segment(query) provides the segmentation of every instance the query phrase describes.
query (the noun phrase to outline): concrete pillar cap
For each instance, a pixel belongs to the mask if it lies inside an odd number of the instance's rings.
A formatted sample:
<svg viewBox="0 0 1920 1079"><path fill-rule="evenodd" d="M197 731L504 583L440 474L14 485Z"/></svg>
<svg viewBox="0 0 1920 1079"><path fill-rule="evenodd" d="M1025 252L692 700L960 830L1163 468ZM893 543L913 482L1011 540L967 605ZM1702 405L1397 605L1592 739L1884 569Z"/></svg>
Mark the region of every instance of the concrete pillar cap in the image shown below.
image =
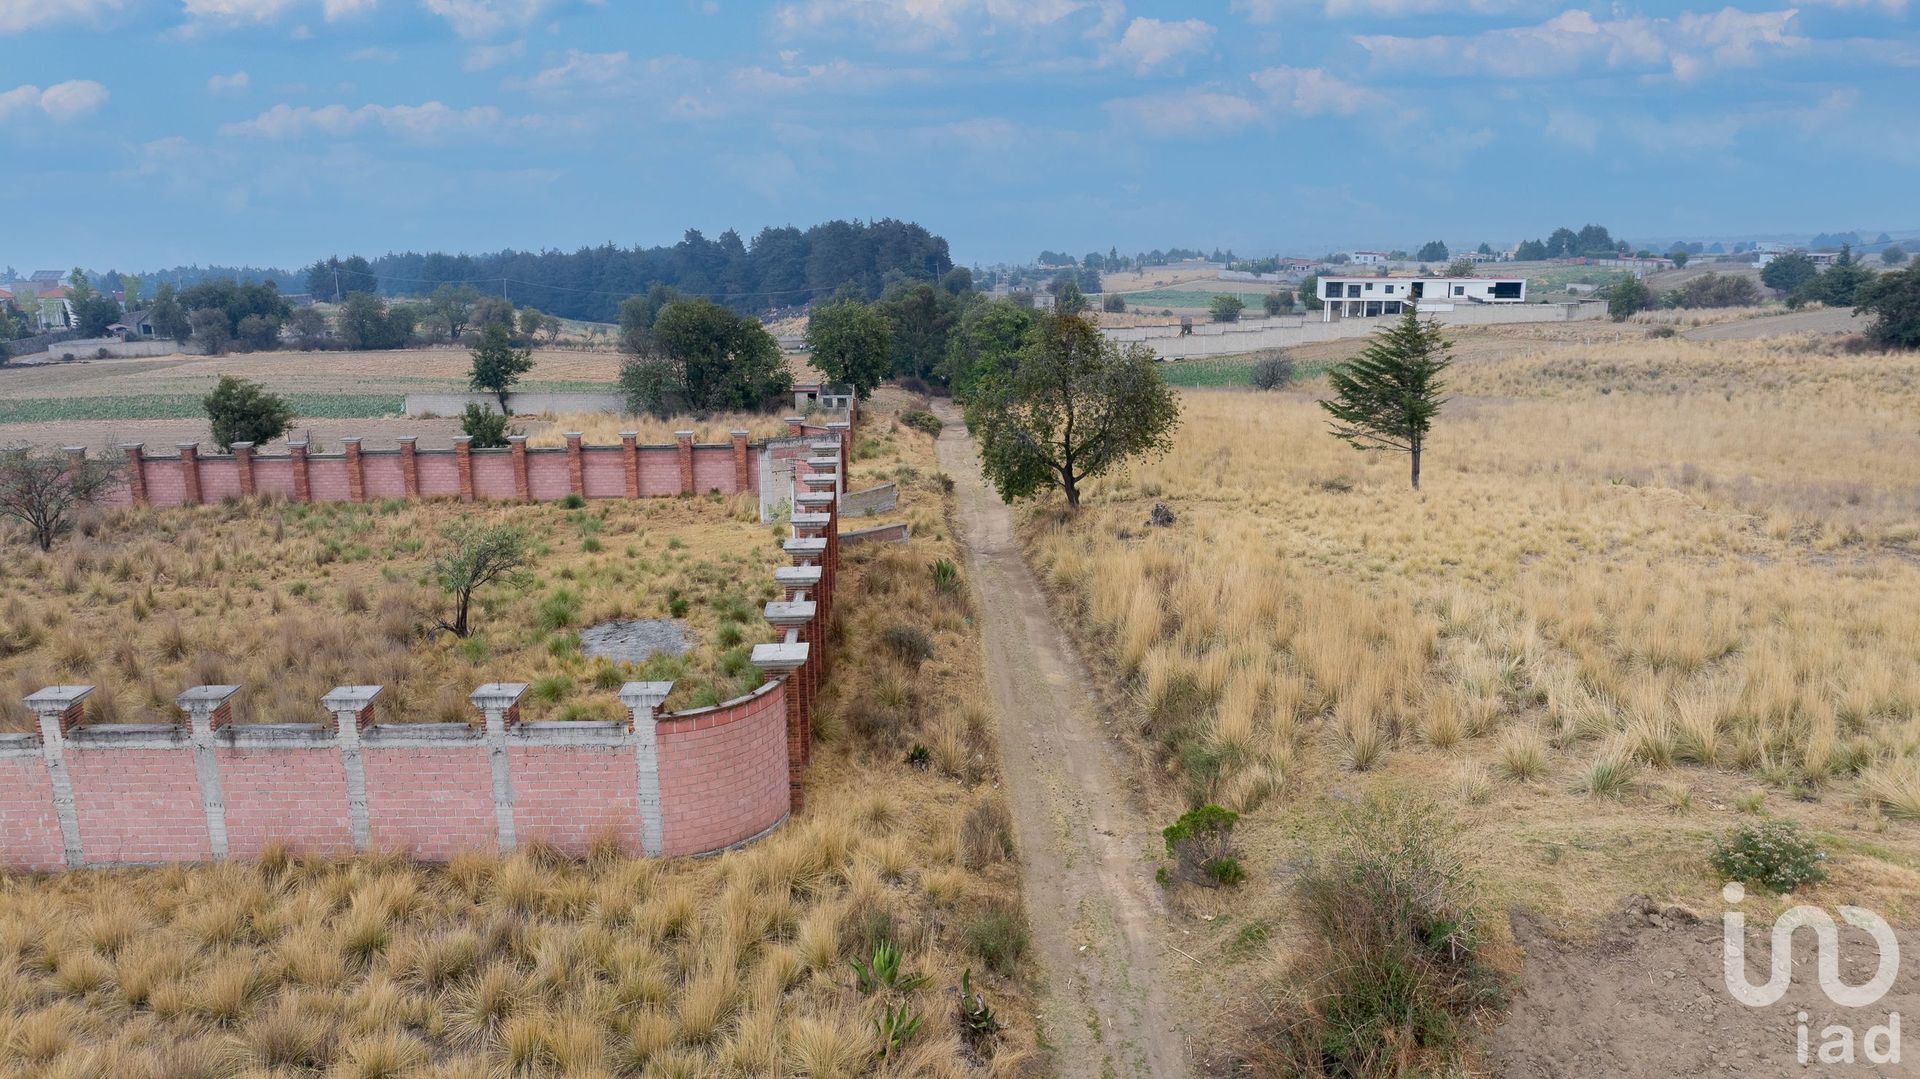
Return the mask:
<svg viewBox="0 0 1920 1079"><path fill-rule="evenodd" d="M417 436L408 435L406 436L396 436L395 442L404 445L409 445L417 443ZM469 436L460 436L463 437L471 437Z"/></svg>
<svg viewBox="0 0 1920 1079"><path fill-rule="evenodd" d="M56 715L66 711L94 691L95 686L74 684L50 686L41 689L23 699L26 706L39 715Z"/></svg>
<svg viewBox="0 0 1920 1079"><path fill-rule="evenodd" d="M197 441L189 441L176 443L176 448L182 450L188 450L197 451L199 444Z"/></svg>
<svg viewBox="0 0 1920 1079"><path fill-rule="evenodd" d="M777 643L773 644L762 644L754 646L751 657L751 663L765 673L789 673L804 665L808 657L810 646L805 643Z"/></svg>
<svg viewBox="0 0 1920 1079"><path fill-rule="evenodd" d="M655 710L661 706L670 694L675 684L671 681L635 681L625 683L619 692L619 701L630 710L646 709Z"/></svg>
<svg viewBox="0 0 1920 1079"><path fill-rule="evenodd" d="M349 685L336 687L324 696L321 703L330 711L336 712L347 711L358 711L364 708L380 695L385 686L380 685Z"/></svg>
<svg viewBox="0 0 1920 1079"><path fill-rule="evenodd" d="M764 612L765 621L777 627L792 627L806 625L814 619L817 611L817 604L813 601L774 601L766 604Z"/></svg>
<svg viewBox="0 0 1920 1079"><path fill-rule="evenodd" d="M241 690L239 685L204 685L187 689L176 697L175 704L180 710L191 713L198 711L213 711Z"/></svg>
<svg viewBox="0 0 1920 1079"><path fill-rule="evenodd" d="M488 683L477 688L470 696L470 703L484 710L491 708L504 709L515 705L528 688L527 683Z"/></svg>

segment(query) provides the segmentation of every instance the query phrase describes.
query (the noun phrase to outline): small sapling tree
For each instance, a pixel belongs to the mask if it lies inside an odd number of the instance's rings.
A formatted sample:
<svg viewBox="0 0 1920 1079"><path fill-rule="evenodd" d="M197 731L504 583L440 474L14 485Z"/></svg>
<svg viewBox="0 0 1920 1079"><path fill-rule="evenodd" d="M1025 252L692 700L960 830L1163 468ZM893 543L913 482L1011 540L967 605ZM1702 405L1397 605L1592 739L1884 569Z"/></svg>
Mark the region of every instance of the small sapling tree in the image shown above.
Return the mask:
<svg viewBox="0 0 1920 1079"><path fill-rule="evenodd" d="M525 531L512 525L490 525L466 515L444 525L440 535L447 548L432 562L432 578L454 601L453 617L441 621L440 626L461 639L472 633L470 613L472 599L477 590L507 577L527 564L529 547Z"/></svg>
<svg viewBox="0 0 1920 1079"><path fill-rule="evenodd" d="M1406 305L1398 322L1379 331L1370 345L1357 358L1331 368L1327 374L1335 399L1318 402L1331 417L1331 434L1360 450L1408 453L1412 488L1419 490L1422 456L1430 426L1445 402L1441 377L1451 362L1443 330L1436 320L1421 321L1413 305Z"/></svg>
<svg viewBox="0 0 1920 1079"><path fill-rule="evenodd" d="M39 455L24 446L0 450L0 517L15 519L26 527L34 544L44 551L50 551L57 540L71 530L76 514L108 493L120 479L118 462L73 456Z"/></svg>
<svg viewBox="0 0 1920 1079"><path fill-rule="evenodd" d="M479 344L473 348L469 384L472 391L493 393L498 400L502 413L510 414L509 392L522 376L533 369L531 350L514 348L512 332L505 324L495 322L488 325Z"/></svg>

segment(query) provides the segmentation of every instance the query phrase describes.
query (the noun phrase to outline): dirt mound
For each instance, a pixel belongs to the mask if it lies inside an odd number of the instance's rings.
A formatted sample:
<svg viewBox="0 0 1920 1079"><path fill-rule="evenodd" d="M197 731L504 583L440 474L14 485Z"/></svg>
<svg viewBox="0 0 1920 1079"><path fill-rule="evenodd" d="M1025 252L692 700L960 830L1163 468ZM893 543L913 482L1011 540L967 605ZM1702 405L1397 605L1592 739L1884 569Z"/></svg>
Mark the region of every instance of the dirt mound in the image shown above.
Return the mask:
<svg viewBox="0 0 1920 1079"><path fill-rule="evenodd" d="M1915 1013L1920 1007L1920 965L1909 958L1890 992L1876 1006L1858 1010L1838 1007L1820 990L1812 934L1800 933L1792 983L1780 1002L1762 1009L1741 1004L1727 989L1722 966L1721 918L1634 895L1591 941L1574 942L1555 937L1540 917L1521 910L1511 915L1512 932L1527 958L1506 1019L1488 1041L1490 1073L1504 1079L1591 1076L1667 1078L1675 1076L1802 1077L1813 1067L1823 1076L1890 1076L1914 1074L1915 1046L1904 1046L1903 1064L1872 1065L1857 1050L1868 1028L1887 1023L1889 1012ZM1841 972L1850 985L1862 984L1873 976L1876 952L1866 933L1843 927ZM1822 1030L1835 1023L1855 1030L1857 1064L1818 1062ZM1771 920L1757 918L1759 932L1750 927L1746 956L1750 983L1764 983L1771 952L1765 935ZM1812 1065L1798 1061L1799 1012L1806 1011ZM1920 934L1899 929L1903 953L1915 956Z"/></svg>

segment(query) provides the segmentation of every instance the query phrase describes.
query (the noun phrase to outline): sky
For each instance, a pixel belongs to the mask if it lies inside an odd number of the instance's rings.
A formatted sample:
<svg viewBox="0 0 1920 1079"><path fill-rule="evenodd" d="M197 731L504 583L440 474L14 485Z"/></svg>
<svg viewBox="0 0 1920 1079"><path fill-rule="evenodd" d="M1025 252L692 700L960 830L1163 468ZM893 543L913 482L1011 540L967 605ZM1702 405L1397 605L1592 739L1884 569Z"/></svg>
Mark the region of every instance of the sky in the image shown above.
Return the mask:
<svg viewBox="0 0 1920 1079"><path fill-rule="evenodd" d="M675 243L688 227L716 233L845 217L913 219L951 240L957 262L1027 261L1039 252L1192 246L1251 254L1511 242L1595 221L1636 244L1920 227L1913 191L1920 165L1920 0L1571 5L1562 0L538 0L0 0L0 184L14 196L0 220L0 267L138 270L193 263L298 266L328 254Z"/></svg>

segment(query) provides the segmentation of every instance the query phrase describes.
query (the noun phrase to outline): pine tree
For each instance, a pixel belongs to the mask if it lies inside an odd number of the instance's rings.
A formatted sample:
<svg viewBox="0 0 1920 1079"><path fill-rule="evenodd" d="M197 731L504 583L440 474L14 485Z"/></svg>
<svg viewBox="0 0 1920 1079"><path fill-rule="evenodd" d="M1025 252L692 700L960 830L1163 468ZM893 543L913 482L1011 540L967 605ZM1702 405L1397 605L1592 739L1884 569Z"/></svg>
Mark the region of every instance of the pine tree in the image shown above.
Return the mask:
<svg viewBox="0 0 1920 1079"><path fill-rule="evenodd" d="M1452 363L1443 330L1436 320L1421 321L1413 304L1406 305L1398 322L1379 331L1372 342L1357 358L1331 368L1327 374L1336 399L1318 402L1332 417L1330 433L1358 449L1409 454L1412 488L1419 490L1422 455L1428 431L1446 399L1439 395L1444 387L1441 376Z"/></svg>

